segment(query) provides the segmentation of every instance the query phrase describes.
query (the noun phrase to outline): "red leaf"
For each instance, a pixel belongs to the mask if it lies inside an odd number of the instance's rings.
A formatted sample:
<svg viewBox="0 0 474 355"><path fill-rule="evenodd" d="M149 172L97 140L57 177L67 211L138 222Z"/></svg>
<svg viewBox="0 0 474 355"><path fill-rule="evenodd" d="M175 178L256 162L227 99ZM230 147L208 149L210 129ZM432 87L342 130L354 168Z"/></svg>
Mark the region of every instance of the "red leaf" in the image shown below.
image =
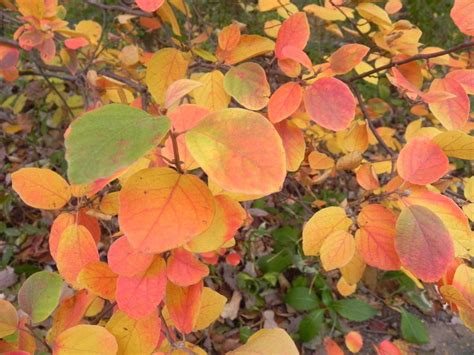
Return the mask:
<svg viewBox="0 0 474 355"><path fill-rule="evenodd" d="M167 260L167 268L166 270L168 279L176 285L184 287L195 284L200 281L209 274L209 270L207 266L199 261L194 254L181 248L172 251L171 255Z"/></svg>

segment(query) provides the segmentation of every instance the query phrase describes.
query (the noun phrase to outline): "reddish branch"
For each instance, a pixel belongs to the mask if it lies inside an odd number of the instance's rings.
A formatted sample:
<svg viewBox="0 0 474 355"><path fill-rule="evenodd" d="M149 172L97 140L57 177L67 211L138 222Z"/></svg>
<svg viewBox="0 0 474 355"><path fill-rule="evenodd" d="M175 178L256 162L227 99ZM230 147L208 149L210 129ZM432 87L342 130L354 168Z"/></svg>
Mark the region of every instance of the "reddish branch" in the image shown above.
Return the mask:
<svg viewBox="0 0 474 355"><path fill-rule="evenodd" d="M112 11L116 11L133 15L143 17L154 17L154 13L148 13L140 10L134 9L131 8L126 6L120 5L110 5L102 4L102 3L91 0L87 0L84 2L90 5L98 7L104 10Z"/></svg>

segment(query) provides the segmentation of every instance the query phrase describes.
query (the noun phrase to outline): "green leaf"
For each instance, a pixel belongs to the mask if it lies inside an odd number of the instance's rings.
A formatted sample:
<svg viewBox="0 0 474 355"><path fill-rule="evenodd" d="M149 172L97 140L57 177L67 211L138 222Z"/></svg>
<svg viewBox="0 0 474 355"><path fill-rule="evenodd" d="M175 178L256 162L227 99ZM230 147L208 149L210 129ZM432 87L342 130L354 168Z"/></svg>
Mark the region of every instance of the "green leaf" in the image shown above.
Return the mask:
<svg viewBox="0 0 474 355"><path fill-rule="evenodd" d="M403 339L411 343L420 344L425 344L429 342L429 336L428 331L424 323L418 318L414 315L402 309L401 314L401 332Z"/></svg>
<svg viewBox="0 0 474 355"><path fill-rule="evenodd" d="M165 117L155 117L142 110L119 104L111 104L84 114L70 124L69 133L65 138L66 152L66 159L68 163L68 176L71 183L76 184L82 184L89 183L101 178L109 177L120 170L129 166L156 146L165 136L170 128L170 120Z"/></svg>
<svg viewBox="0 0 474 355"><path fill-rule="evenodd" d="M316 308L318 305L318 299L312 290L306 287L293 287L288 292L285 297L285 302L296 310L301 311L310 310Z"/></svg>
<svg viewBox="0 0 474 355"><path fill-rule="evenodd" d="M293 264L293 253L287 248L285 248L280 251L276 253L267 255L262 257L258 260L258 265L261 270L266 273L269 272L274 272L278 273L282 272L287 268Z"/></svg>
<svg viewBox="0 0 474 355"><path fill-rule="evenodd" d="M56 308L58 306L63 286L63 280L57 273L42 271L34 274L25 281L19 291L18 296L18 301L22 310L29 314L33 323L38 323L43 321L49 317Z"/></svg>
<svg viewBox="0 0 474 355"><path fill-rule="evenodd" d="M313 311L304 317L300 322L298 330L299 338L302 342L306 342L310 341L319 334L323 325L324 317L324 311L320 309Z"/></svg>
<svg viewBox="0 0 474 355"><path fill-rule="evenodd" d="M377 312L373 307L366 303L362 301L354 299L345 299L333 302L332 306L335 311L341 316L349 320L354 321L365 321L373 317Z"/></svg>

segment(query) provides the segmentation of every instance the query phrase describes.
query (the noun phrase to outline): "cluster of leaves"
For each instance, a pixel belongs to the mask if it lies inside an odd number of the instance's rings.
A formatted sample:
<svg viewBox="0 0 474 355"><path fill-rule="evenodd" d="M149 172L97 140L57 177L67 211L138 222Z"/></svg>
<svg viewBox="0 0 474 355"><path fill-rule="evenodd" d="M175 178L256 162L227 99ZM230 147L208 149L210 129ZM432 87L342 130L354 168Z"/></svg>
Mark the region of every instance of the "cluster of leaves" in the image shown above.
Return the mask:
<svg viewBox="0 0 474 355"><path fill-rule="evenodd" d="M340 205L327 207L323 201L314 201L311 207L320 209L304 225L301 245L306 256L318 256L324 272L338 271L337 291L344 297L354 294L366 268L400 272L418 285L437 283L439 293L470 329L474 329L474 270L468 262L474 255L474 240L469 221L474 221L474 178L467 177L474 154L469 96L474 94L474 71L469 51L474 45L470 40L448 50L420 45L421 31L407 20L394 21L402 7L400 0L389 0L383 8L370 1L358 1L355 7L342 0L328 0L323 7L312 3L300 9L288 0L259 0L258 12L275 11L278 17L265 23L265 36L245 33L244 24L233 23L218 31L216 42L214 29L193 29L191 5L183 0L138 0L132 5L110 5L86 0L107 15L116 11L116 36L95 21L83 20L73 27L65 20L66 9L54 0L4 0L5 12L18 27L12 39L0 40L0 75L9 82L21 76L41 76L53 88L52 78L66 83L79 93L84 112L75 112L60 91L54 89L59 113L72 119L64 137L68 181L49 168L22 168L11 175L13 188L27 205L44 210L61 210L52 224L48 246L59 273L45 271L34 274L23 283L18 295L21 317L11 303L0 300L0 351L33 353L37 345L30 329L52 316L51 327L43 344L55 354L206 353L201 348L177 337L205 329L220 316L227 299L203 283L211 266L222 256L232 265L238 264L234 235L250 219L240 202L255 200L280 191L289 179L309 192L327 180L354 173L358 185ZM295 343L282 329L260 329L231 354L298 354ZM309 311L299 326L299 340L308 341L315 335L304 330L317 328L325 315L309 285L294 283L285 298L296 310ZM322 21L326 30L348 42L332 53L324 53L322 63L315 63L304 50L311 38L310 19ZM377 87L390 88L411 105L410 113L420 117L408 124L400 119L401 130L384 126L385 117L394 111L381 97L365 100ZM330 293L323 301L328 312L356 322L371 318L377 311L357 299L334 300ZM450 16L463 35L474 36L474 0L455 0ZM424 327L412 314L400 308L402 334L407 341L425 343ZM143 32L160 32L153 54L138 45L135 38ZM349 330L345 336L346 348L357 353L362 347L361 334ZM108 238L102 238L99 220L117 220L118 225ZM380 354L398 354L401 350L387 339L375 347ZM328 354L343 353L336 341L328 337L323 341ZM98 244L110 244L103 259L99 256ZM261 263L270 268L271 258Z"/></svg>

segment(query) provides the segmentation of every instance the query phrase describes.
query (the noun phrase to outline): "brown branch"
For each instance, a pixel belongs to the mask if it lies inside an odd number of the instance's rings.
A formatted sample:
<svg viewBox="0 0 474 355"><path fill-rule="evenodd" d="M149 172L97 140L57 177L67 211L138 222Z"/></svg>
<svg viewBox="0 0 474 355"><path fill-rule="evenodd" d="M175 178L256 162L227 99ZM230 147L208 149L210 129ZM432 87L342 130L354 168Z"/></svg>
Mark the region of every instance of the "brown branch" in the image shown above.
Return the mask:
<svg viewBox="0 0 474 355"><path fill-rule="evenodd" d="M390 149L378 132L373 124L373 123L370 118L366 108L362 97L356 85L352 83L351 82L350 86L352 90L355 95L362 113L367 124L377 140L383 148L392 158L392 160L395 156L395 153ZM392 164L393 166L393 161Z"/></svg>
<svg viewBox="0 0 474 355"><path fill-rule="evenodd" d="M174 164L175 166L177 171L182 174L183 173L184 173L182 168L181 165L182 163L180 159L179 153L179 149L177 139L177 135L174 131L170 131L170 138L172 142L173 147L174 159Z"/></svg>
<svg viewBox="0 0 474 355"><path fill-rule="evenodd" d="M18 43L18 42L13 40L2 37L0 37L0 43L2 43L16 48L21 49L21 48Z"/></svg>
<svg viewBox="0 0 474 355"><path fill-rule="evenodd" d="M125 13L137 16L144 17L154 17L154 13L148 13L143 11L130 8L126 6L118 5L108 5L100 3L91 0L87 0L84 2L90 5L98 7L105 10L122 12Z"/></svg>
<svg viewBox="0 0 474 355"><path fill-rule="evenodd" d="M360 74L349 79L348 80L349 82L353 82L364 78L399 65L407 64L408 63L419 60L426 60L438 57L467 49L474 48L474 42L469 42L451 48L446 50L425 54L420 54L407 58L403 60L395 61L380 67L371 70Z"/></svg>

